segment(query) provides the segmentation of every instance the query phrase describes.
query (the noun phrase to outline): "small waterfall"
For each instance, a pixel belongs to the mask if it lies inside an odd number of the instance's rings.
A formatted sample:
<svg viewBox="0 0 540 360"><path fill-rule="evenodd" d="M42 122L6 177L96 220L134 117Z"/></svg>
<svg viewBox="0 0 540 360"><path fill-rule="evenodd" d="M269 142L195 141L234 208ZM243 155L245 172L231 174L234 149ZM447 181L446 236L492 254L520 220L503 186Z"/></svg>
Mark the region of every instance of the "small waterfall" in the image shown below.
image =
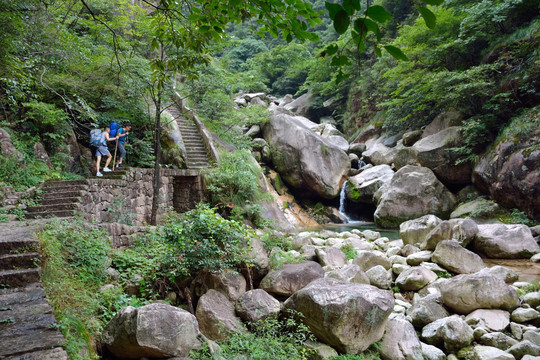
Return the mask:
<svg viewBox="0 0 540 360"><path fill-rule="evenodd" d="M367 163L362 160L359 160L358 163L358 169L360 169L367 165Z"/></svg>
<svg viewBox="0 0 540 360"><path fill-rule="evenodd" d="M343 184L340 192L340 196L339 209L338 208L339 213L345 217L348 223L349 221L350 223L350 219L346 214L345 210L346 200L346 193L347 179Z"/></svg>

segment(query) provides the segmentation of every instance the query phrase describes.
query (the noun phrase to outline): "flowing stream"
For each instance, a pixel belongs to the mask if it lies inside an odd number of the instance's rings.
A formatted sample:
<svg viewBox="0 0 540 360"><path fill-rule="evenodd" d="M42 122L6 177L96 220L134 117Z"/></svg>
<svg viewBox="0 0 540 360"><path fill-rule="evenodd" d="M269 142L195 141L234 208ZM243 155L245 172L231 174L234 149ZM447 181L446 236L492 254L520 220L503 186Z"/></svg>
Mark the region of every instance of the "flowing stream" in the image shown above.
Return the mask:
<svg viewBox="0 0 540 360"><path fill-rule="evenodd" d="M343 184L340 193L339 207L338 210L340 214L346 218L348 223L351 221L350 217L346 214L346 191L347 179Z"/></svg>

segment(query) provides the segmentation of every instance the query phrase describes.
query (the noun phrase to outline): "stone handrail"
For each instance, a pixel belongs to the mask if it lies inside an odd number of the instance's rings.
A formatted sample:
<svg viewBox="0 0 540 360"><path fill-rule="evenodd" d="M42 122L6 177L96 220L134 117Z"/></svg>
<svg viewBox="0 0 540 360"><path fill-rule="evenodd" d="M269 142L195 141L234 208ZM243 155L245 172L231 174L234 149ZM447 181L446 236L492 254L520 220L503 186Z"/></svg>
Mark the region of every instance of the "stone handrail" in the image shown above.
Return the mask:
<svg viewBox="0 0 540 360"><path fill-rule="evenodd" d="M173 96L173 100L180 109L185 116L194 122L201 136L202 141L205 147L211 158L212 162L218 162L219 158L218 154L213 142L210 132L206 129L204 125L198 118L195 114L194 110L190 109L185 105L183 100L179 94L175 91Z"/></svg>

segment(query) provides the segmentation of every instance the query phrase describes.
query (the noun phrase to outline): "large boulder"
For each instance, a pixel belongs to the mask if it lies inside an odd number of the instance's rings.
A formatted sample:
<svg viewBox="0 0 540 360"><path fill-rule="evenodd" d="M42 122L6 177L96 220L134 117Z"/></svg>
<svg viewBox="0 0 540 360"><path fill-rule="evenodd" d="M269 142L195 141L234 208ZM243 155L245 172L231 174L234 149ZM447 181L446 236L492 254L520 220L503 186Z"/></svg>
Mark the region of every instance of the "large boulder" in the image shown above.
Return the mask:
<svg viewBox="0 0 540 360"><path fill-rule="evenodd" d="M388 258L385 254L379 251L358 251L357 256L353 259L353 263L359 266L364 272L375 266L380 265L384 267L387 270L391 268L392 264Z"/></svg>
<svg viewBox="0 0 540 360"><path fill-rule="evenodd" d="M400 235L405 245L409 244L412 245L419 245L423 243L427 235L443 221L435 215L425 215L419 218L406 221L400 224Z"/></svg>
<svg viewBox="0 0 540 360"><path fill-rule="evenodd" d="M394 161L394 157L401 147L395 147L391 148L385 145L383 137L378 139L366 142L367 150L361 154L367 162L376 165L384 165L382 164L391 165Z"/></svg>
<svg viewBox="0 0 540 360"><path fill-rule="evenodd" d="M351 177L347 180L346 193L347 199L353 202L369 203L370 204L374 202L373 197L376 191L385 184L389 183L393 176L394 172L389 165L380 165L367 169L355 176Z"/></svg>
<svg viewBox="0 0 540 360"><path fill-rule="evenodd" d="M449 111L438 114L431 123L427 125L423 132L422 137L427 137L437 133L447 128L461 125L463 119L463 115L456 111Z"/></svg>
<svg viewBox="0 0 540 360"><path fill-rule="evenodd" d="M509 326L510 322L510 314L508 311L493 309L490 310L486 309L478 309L468 315L465 319L466 322L474 328L478 327L482 327L491 332L500 332L505 330Z"/></svg>
<svg viewBox="0 0 540 360"><path fill-rule="evenodd" d="M268 292L282 296L290 296L307 285L314 280L324 276L324 271L321 266L321 265L313 261L307 261L307 262L296 264L286 264L281 268L271 272L263 278L259 286L262 289Z"/></svg>
<svg viewBox="0 0 540 360"><path fill-rule="evenodd" d="M467 184L471 183L472 177L472 163L468 161L455 165L458 158L458 154L450 149L460 145L464 141L459 127L456 126L445 129L432 135L425 136L419 141L414 144L412 148L416 153L416 160L423 166L430 168L443 183L448 184Z"/></svg>
<svg viewBox="0 0 540 360"><path fill-rule="evenodd" d="M381 290L373 286L362 284L349 283L329 278L323 278L314 281L307 286L290 297L284 304L284 308L298 311L304 315L304 322L318 339L344 353L358 354L365 350L372 344L380 340L383 335L386 322L394 306L394 299L390 291Z"/></svg>
<svg viewBox="0 0 540 360"><path fill-rule="evenodd" d="M256 290L251 290L243 294L237 301L235 306L236 312L241 319L248 322L255 322L270 316L279 314L281 307L279 301L274 298L265 291L261 289L254 289Z"/></svg>
<svg viewBox="0 0 540 360"><path fill-rule="evenodd" d="M376 224L386 227L392 227L399 226L402 222L420 217L428 214L432 214L442 218L447 218L450 213L455 206L456 202L455 196L437 179L432 171L427 168L408 165L396 172L388 185L380 189L385 190L381 197L374 215Z"/></svg>
<svg viewBox="0 0 540 360"><path fill-rule="evenodd" d="M507 352L494 347L478 345L473 348L471 356L471 360L515 360L515 357Z"/></svg>
<svg viewBox="0 0 540 360"><path fill-rule="evenodd" d="M187 357L192 349L200 346L198 324L195 316L184 310L166 304L154 303L139 308L127 307L120 310L104 329L102 336L103 342L114 355L123 359L139 359L143 357L152 358Z"/></svg>
<svg viewBox="0 0 540 360"><path fill-rule="evenodd" d="M436 280L437 276L434 272L422 266L416 266L409 268L400 273L396 280L396 284L401 290L406 291L417 291L421 289L428 284Z"/></svg>
<svg viewBox="0 0 540 360"><path fill-rule="evenodd" d="M452 273L461 274L470 274L475 273L486 267L482 259L476 254L464 248L455 240L444 240L437 245L432 257L432 261L440 265Z"/></svg>
<svg viewBox="0 0 540 360"><path fill-rule="evenodd" d="M500 278L491 275L487 275L478 274L469 274L459 275L448 280L441 284L440 288L443 304L458 314L468 314L473 311L479 309L500 309L510 311L518 307L519 303L519 298L517 292L513 287L509 286Z"/></svg>
<svg viewBox="0 0 540 360"><path fill-rule="evenodd" d="M457 314L449 317L437 320L425 326L422 330L421 336L423 340L432 345L439 346L444 345L444 348L450 351L456 351L471 344L474 339L472 328L462 319Z"/></svg>
<svg viewBox="0 0 540 360"><path fill-rule="evenodd" d="M466 247L475 237L478 232L478 227L475 221L470 219L452 219L447 221L442 222L429 233L420 245L420 249L434 250L439 242L443 240L456 240L462 247Z"/></svg>
<svg viewBox="0 0 540 360"><path fill-rule="evenodd" d="M207 337L212 340L224 340L233 332L241 332L245 331L240 320L235 314L235 306L226 296L215 290L211 289L199 299L196 310L196 317L200 327L201 332Z"/></svg>
<svg viewBox="0 0 540 360"><path fill-rule="evenodd" d="M529 258L540 251L540 249L533 237L529 227L517 224L510 225L500 224L486 224L477 226L479 230L474 243L475 250L484 254L490 258L504 258L508 259L519 258Z"/></svg>
<svg viewBox="0 0 540 360"><path fill-rule="evenodd" d="M438 295L429 295L415 302L406 312L407 316L409 316L413 325L418 328L421 328L435 321L449 316L449 314L445 308L439 303L440 299Z"/></svg>
<svg viewBox="0 0 540 360"><path fill-rule="evenodd" d="M21 152L17 150L13 144L10 136L8 132L2 128L0 128L0 155L2 155L6 157L14 157L20 160L21 160L25 157L24 156Z"/></svg>
<svg viewBox="0 0 540 360"><path fill-rule="evenodd" d="M347 175L350 168L350 162L346 153L320 136L316 134L305 124L305 120L285 114L274 114L264 126L263 131L264 137L270 146L272 161L275 168L286 182L295 189L307 192L325 198L334 198L339 194L342 181Z"/></svg>
<svg viewBox="0 0 540 360"><path fill-rule="evenodd" d="M245 278L240 274L231 270L227 270L219 273L205 272L201 272L196 276L191 285L191 292L198 297L200 297L206 293L209 289L213 289L219 291L232 301L236 301L242 294L246 292L246 286L247 286Z"/></svg>
<svg viewBox="0 0 540 360"><path fill-rule="evenodd" d="M540 187L536 185L540 183L540 152L538 145L540 134L540 128L536 127L530 132L525 132L520 136L503 137L499 142L477 160L473 175L473 183L483 192L489 194L491 198L507 208L518 208L537 220L540 220ZM539 108L535 107L522 116L530 116L538 120ZM532 118L525 120L532 123Z"/></svg>
<svg viewBox="0 0 540 360"><path fill-rule="evenodd" d="M324 276L328 277L348 282L364 284L370 284L370 281L367 275L362 269L361 267L355 264L350 264L338 269L327 272Z"/></svg>
<svg viewBox="0 0 540 360"><path fill-rule="evenodd" d="M329 266L340 267L344 266L347 261L347 256L339 249L335 247L327 246L323 246L325 247L316 248L315 253L319 261L322 266Z"/></svg>
<svg viewBox="0 0 540 360"><path fill-rule="evenodd" d="M388 321L386 325L385 333L380 348L380 352L382 360L424 360L422 351L422 347L414 328L410 322L396 318Z"/></svg>

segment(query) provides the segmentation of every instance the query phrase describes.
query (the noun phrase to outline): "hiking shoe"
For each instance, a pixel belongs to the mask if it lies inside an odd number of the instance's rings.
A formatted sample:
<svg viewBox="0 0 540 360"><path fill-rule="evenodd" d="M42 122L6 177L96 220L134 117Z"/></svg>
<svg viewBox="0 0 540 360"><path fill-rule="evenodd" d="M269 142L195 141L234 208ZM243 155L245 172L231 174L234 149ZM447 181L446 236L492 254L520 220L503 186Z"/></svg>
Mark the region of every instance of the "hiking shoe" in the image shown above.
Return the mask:
<svg viewBox="0 0 540 360"><path fill-rule="evenodd" d="M123 167L123 164L120 163L118 164L114 167L119 168Z"/></svg>
<svg viewBox="0 0 540 360"><path fill-rule="evenodd" d="M112 170L107 167L105 167L104 169L103 167L103 172L111 172Z"/></svg>
<svg viewBox="0 0 540 360"><path fill-rule="evenodd" d="M104 175L100 172L97 172L96 175L97 177L101 177Z"/></svg>

